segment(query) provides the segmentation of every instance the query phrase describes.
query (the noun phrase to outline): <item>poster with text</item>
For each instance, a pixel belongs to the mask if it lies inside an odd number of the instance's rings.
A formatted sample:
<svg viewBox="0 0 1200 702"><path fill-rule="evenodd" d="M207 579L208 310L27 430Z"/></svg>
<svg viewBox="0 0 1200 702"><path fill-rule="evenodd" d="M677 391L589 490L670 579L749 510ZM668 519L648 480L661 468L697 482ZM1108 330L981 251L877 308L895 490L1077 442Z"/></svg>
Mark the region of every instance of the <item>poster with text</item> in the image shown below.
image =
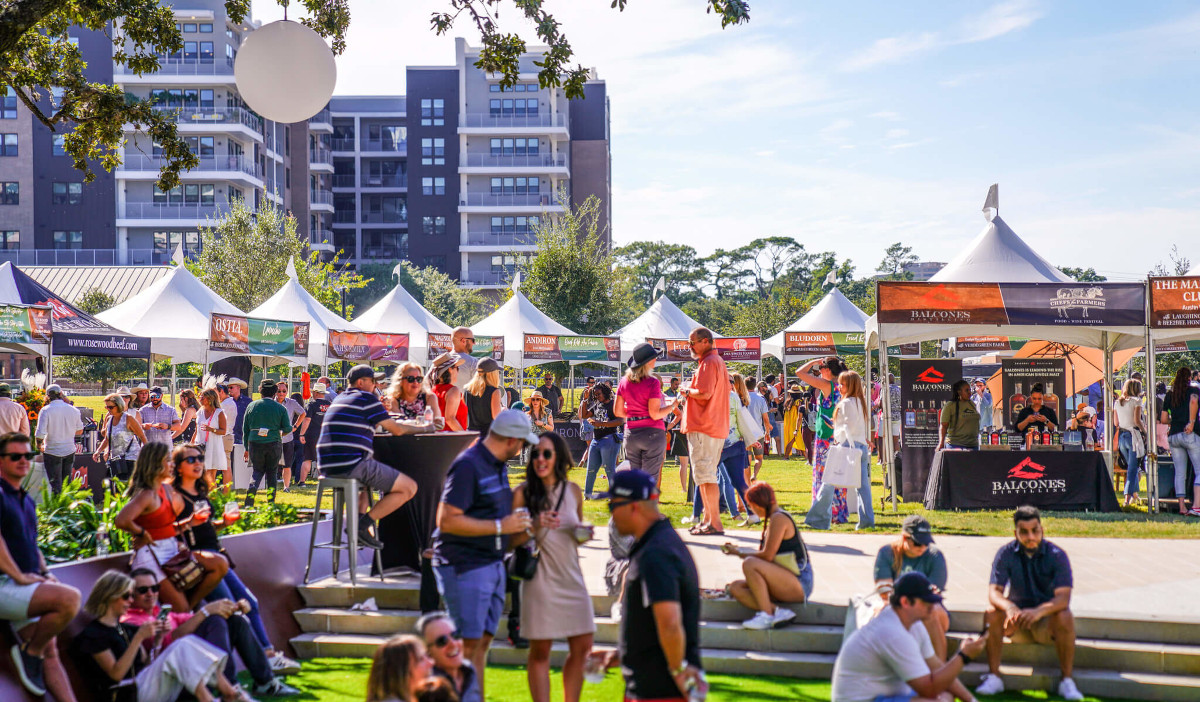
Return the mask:
<svg viewBox="0 0 1200 702"><path fill-rule="evenodd" d="M713 340L714 348L724 361L757 362L762 358L761 337L720 337ZM673 339L647 338L646 342L655 347L658 352L659 361L671 363L693 361L687 339Z"/></svg>
<svg viewBox="0 0 1200 702"><path fill-rule="evenodd" d="M990 352L1017 351L1024 347L1029 339L1017 337L980 335L982 336L960 336L955 339L955 350L958 355L977 355Z"/></svg>
<svg viewBox="0 0 1200 702"><path fill-rule="evenodd" d="M0 305L0 342L20 344L47 343L51 340L51 312L49 308L37 308L18 305Z"/></svg>
<svg viewBox="0 0 1200 702"><path fill-rule="evenodd" d="M409 333L394 334L329 330L328 355L330 359L336 359L362 361L374 361L387 363L408 361L409 355Z"/></svg>
<svg viewBox="0 0 1200 702"><path fill-rule="evenodd" d="M1146 320L1145 301L1145 285L1140 283L954 283L879 281L878 286L878 321L887 324L1100 326L1143 326Z"/></svg>
<svg viewBox="0 0 1200 702"><path fill-rule="evenodd" d="M472 349L471 356L479 358L490 357L499 362L503 363L505 346L503 336L485 336L475 335L475 343ZM451 334L439 333L428 333L427 339L428 359L430 361L442 354L453 350Z"/></svg>
<svg viewBox="0 0 1200 702"><path fill-rule="evenodd" d="M213 313L210 318L210 329L209 346L210 350L256 355L306 357L308 353L309 323L262 319Z"/></svg>
<svg viewBox="0 0 1200 702"><path fill-rule="evenodd" d="M1154 328L1200 328L1200 276L1188 276L1186 277L1166 277L1150 279L1150 326Z"/></svg>
<svg viewBox="0 0 1200 702"><path fill-rule="evenodd" d="M620 360L620 337L548 335L525 333L523 339L523 357L527 360L550 361L607 361L616 362Z"/></svg>
<svg viewBox="0 0 1200 702"><path fill-rule="evenodd" d="M905 501L923 501L926 483L938 443L941 406L951 400L951 389L954 383L962 379L962 361L955 359L902 359L900 363L902 471L901 494Z"/></svg>
<svg viewBox="0 0 1200 702"><path fill-rule="evenodd" d="M1065 406L1063 391L1066 385L1066 364L1064 358L1012 358L1002 360L1003 416L1006 427L1014 432L1018 414L1029 404L1029 396L1037 386L1041 388L1043 395L1043 405L1053 410L1059 421L1058 430L1062 429Z"/></svg>

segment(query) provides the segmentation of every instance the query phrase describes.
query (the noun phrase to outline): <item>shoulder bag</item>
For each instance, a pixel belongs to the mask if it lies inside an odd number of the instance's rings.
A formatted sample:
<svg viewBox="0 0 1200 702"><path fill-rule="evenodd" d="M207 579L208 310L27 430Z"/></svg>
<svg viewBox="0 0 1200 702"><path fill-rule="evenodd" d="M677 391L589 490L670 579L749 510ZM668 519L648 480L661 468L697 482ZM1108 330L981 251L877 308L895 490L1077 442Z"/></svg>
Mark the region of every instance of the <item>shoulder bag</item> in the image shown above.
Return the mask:
<svg viewBox="0 0 1200 702"><path fill-rule="evenodd" d="M765 434L760 417L756 420L754 415L747 406L743 405L739 398L737 408L735 414L738 432L747 446L748 446L761 440Z"/></svg>
<svg viewBox="0 0 1200 702"><path fill-rule="evenodd" d="M862 450L856 447L844 444L833 444L828 447L823 477L823 483L840 488L861 488L861 468Z"/></svg>
<svg viewBox="0 0 1200 702"><path fill-rule="evenodd" d="M159 560L152 547L148 547L153 558L168 579L175 588L185 595L199 585L208 572L196 559L191 550L180 543L180 549L177 554L164 563ZM179 519L179 513L175 511L175 519ZM164 498L169 500L169 496L164 492Z"/></svg>
<svg viewBox="0 0 1200 702"><path fill-rule="evenodd" d="M516 547L508 562L508 574L511 579L529 581L535 577L540 557L540 550L537 545L531 529L526 531L531 537L530 543ZM553 511L558 512L566 492L570 488L569 484L562 484L560 495Z"/></svg>

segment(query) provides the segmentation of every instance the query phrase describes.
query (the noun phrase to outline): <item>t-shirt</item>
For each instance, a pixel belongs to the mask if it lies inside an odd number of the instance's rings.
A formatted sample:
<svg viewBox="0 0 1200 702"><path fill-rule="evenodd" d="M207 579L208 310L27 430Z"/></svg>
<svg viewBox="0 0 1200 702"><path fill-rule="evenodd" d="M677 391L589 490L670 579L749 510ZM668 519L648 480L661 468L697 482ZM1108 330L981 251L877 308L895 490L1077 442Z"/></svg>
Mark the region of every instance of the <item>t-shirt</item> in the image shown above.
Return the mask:
<svg viewBox="0 0 1200 702"><path fill-rule="evenodd" d="M1059 424L1057 416L1054 410L1044 404L1040 411L1035 410L1030 406L1026 406L1018 415L1017 423L1018 425L1028 417L1035 414L1041 414L1051 424L1057 427ZM1044 422L1035 422L1025 426L1022 431L1027 431L1032 427L1036 427L1038 430L1043 432L1048 430L1048 425Z"/></svg>
<svg viewBox="0 0 1200 702"><path fill-rule="evenodd" d="M16 566L23 573L39 573L41 569L41 559L37 544L37 517L35 503L23 489L15 488L6 480L0 479L0 535L3 539Z"/></svg>
<svg viewBox="0 0 1200 702"><path fill-rule="evenodd" d="M119 659L125 653L137 631L137 627L119 623L114 627L107 626L98 620L92 620L73 639L71 644L72 658L80 679L92 691L94 699L105 699L107 692L115 683L92 656L109 650L115 659ZM126 675L126 679L133 678L146 664L143 654L139 654Z"/></svg>
<svg viewBox="0 0 1200 702"><path fill-rule="evenodd" d="M308 418L309 422L305 436L306 442L311 443L318 440L325 415L331 403L331 399L325 398L314 398L308 402L305 410Z"/></svg>
<svg viewBox="0 0 1200 702"><path fill-rule="evenodd" d="M920 620L907 630L893 608L888 606L876 617L850 636L843 645L836 660L832 681L832 699L841 702L872 702L879 697L898 697L913 694L906 681L926 676L930 671L926 659L935 655L926 629Z"/></svg>
<svg viewBox="0 0 1200 702"><path fill-rule="evenodd" d="M890 579L894 580L906 573L915 571L923 574L935 585L942 590L946 589L948 577L948 571L944 555L936 545L930 545L922 555L916 558L912 558L902 555L901 566L899 572L894 571L894 557L891 545L884 545L879 551L875 560L874 571L874 581Z"/></svg>
<svg viewBox="0 0 1200 702"><path fill-rule="evenodd" d="M1027 555L1019 542L1014 540L999 549L995 557L989 583L1008 589L1007 598L1022 609L1036 607L1053 599L1055 589L1063 587L1073 587L1073 574L1068 556L1062 549L1045 539L1031 557Z"/></svg>
<svg viewBox="0 0 1200 702"><path fill-rule="evenodd" d="M466 516L491 522L508 516L512 510L512 492L509 482L506 463L499 460L479 441L461 453L452 464L443 485L441 502L461 509ZM434 551L433 564L437 566L450 565L459 573L502 560L508 539L506 535L461 536L445 533L438 529L433 533Z"/></svg>
<svg viewBox="0 0 1200 702"><path fill-rule="evenodd" d="M691 665L700 666L699 639L700 596L698 575L695 564L685 544L665 517L651 526L633 546L626 578L626 594L619 638L620 655L626 683L626 696L639 699L678 699L680 695L659 642L652 605L659 602L680 602L685 640L685 658Z"/></svg>
<svg viewBox="0 0 1200 702"><path fill-rule="evenodd" d="M231 397L228 396L220 402L220 409L224 414L227 423L226 436L233 436L236 444L241 442L240 424L237 424L239 410L237 402Z"/></svg>
<svg viewBox="0 0 1200 702"><path fill-rule="evenodd" d="M323 471L335 475L346 473L365 458L373 456L374 427L390 417L376 395L352 387L334 399L327 409L320 430L317 447L318 464Z"/></svg>
<svg viewBox="0 0 1200 702"><path fill-rule="evenodd" d="M1197 390L1189 384L1186 398L1181 403L1176 403L1173 391L1168 391L1164 398L1163 404L1164 410L1169 413L1169 435L1182 433L1190 419L1190 402L1192 397L1197 395Z"/></svg>
<svg viewBox="0 0 1200 702"><path fill-rule="evenodd" d="M730 386L728 373L724 361L714 349L699 360L697 369L690 386L710 395L708 400L700 400L693 396L688 396L683 412L682 431L686 433L699 433L723 440L727 438L729 430L729 400Z"/></svg>
<svg viewBox="0 0 1200 702"><path fill-rule="evenodd" d="M556 413L562 410L563 396L561 389L557 386L552 384L548 386L542 385L536 388L546 400L552 412Z"/></svg>
<svg viewBox="0 0 1200 702"><path fill-rule="evenodd" d="M750 393L750 401L749 408L756 421L761 422L763 414L768 413L769 408L767 399L757 392Z"/></svg>
<svg viewBox="0 0 1200 702"><path fill-rule="evenodd" d="M291 426L295 426L296 421L305 411L303 406L292 398L288 397L280 404L288 411L288 416ZM288 443L292 441L293 437L292 432L285 432L282 436L282 443Z"/></svg>
<svg viewBox="0 0 1200 702"><path fill-rule="evenodd" d="M610 422L614 420L614 402L610 400L607 402L593 401L589 403L589 409L592 416L589 418L599 422ZM593 426L594 439L598 440L616 434L619 428L615 427L603 427Z"/></svg>
<svg viewBox="0 0 1200 702"><path fill-rule="evenodd" d="M242 426L243 440L247 445L251 443L272 443L282 441L282 436L291 432L291 424L288 418L288 412L281 404L270 398L262 398L251 403L245 413Z"/></svg>
<svg viewBox="0 0 1200 702"><path fill-rule="evenodd" d="M624 377L620 381L617 388L617 394L623 398L625 405L625 412L627 417L649 417L648 404L650 399L660 399L660 407L664 396L660 380L652 376L648 376L640 381L634 382ZM642 427L648 427L661 429L665 427L663 420L645 419L629 419L625 425L631 429Z"/></svg>
<svg viewBox="0 0 1200 702"><path fill-rule="evenodd" d="M955 400L945 404L941 412L941 424L946 427L946 442L958 446L978 447L981 416L972 401Z"/></svg>

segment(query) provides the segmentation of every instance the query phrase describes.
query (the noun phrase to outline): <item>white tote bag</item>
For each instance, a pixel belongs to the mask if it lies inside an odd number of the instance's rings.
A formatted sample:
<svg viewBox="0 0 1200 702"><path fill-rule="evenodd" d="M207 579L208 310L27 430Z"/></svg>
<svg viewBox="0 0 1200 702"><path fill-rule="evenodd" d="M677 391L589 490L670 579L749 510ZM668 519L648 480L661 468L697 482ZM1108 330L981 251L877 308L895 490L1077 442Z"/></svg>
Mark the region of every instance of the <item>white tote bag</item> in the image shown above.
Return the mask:
<svg viewBox="0 0 1200 702"><path fill-rule="evenodd" d="M857 489L861 487L861 466L862 450L856 447L838 444L834 444L828 448L823 477L823 483L842 488L852 488Z"/></svg>
<svg viewBox="0 0 1200 702"><path fill-rule="evenodd" d="M738 431L746 445L748 446L761 440L765 435L765 431L761 421L756 421L753 413L739 401L736 410L735 415Z"/></svg>

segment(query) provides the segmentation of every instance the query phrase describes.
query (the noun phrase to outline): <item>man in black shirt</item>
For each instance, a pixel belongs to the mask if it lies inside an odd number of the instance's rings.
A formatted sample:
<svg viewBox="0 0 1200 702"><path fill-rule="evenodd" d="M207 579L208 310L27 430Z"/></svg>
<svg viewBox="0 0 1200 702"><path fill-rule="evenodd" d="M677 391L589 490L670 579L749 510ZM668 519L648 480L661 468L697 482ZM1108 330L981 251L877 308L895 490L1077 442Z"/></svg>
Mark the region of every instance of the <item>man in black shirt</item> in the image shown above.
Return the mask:
<svg viewBox="0 0 1200 702"><path fill-rule="evenodd" d="M555 414L561 411L563 403L563 395L561 390L554 382L554 374L547 372L544 376L542 385L536 388L546 399L549 410Z"/></svg>
<svg viewBox="0 0 1200 702"><path fill-rule="evenodd" d="M1053 409L1043 404L1044 398L1042 386L1039 384L1034 386L1029 395L1029 404L1019 413L1016 426L1017 433L1025 433L1032 426L1036 427L1039 432L1053 431L1058 427L1059 423L1056 413Z"/></svg>
<svg viewBox="0 0 1200 702"><path fill-rule="evenodd" d="M626 595L620 627L619 659L626 682L625 700L684 700L692 688L708 689L701 667L699 644L700 593L697 570L686 546L658 508L658 491L652 478L638 469L616 473L606 496L614 526L621 534L635 537L626 578ZM607 667L618 663L617 652L599 653Z"/></svg>
<svg viewBox="0 0 1200 702"><path fill-rule="evenodd" d="M316 450L323 420L326 412L331 404L331 399L326 395L327 387L325 383L319 382L313 385L313 395L305 409L305 416L300 431L300 441L303 446L303 461L300 478L296 486L304 486L313 464L317 459Z"/></svg>

